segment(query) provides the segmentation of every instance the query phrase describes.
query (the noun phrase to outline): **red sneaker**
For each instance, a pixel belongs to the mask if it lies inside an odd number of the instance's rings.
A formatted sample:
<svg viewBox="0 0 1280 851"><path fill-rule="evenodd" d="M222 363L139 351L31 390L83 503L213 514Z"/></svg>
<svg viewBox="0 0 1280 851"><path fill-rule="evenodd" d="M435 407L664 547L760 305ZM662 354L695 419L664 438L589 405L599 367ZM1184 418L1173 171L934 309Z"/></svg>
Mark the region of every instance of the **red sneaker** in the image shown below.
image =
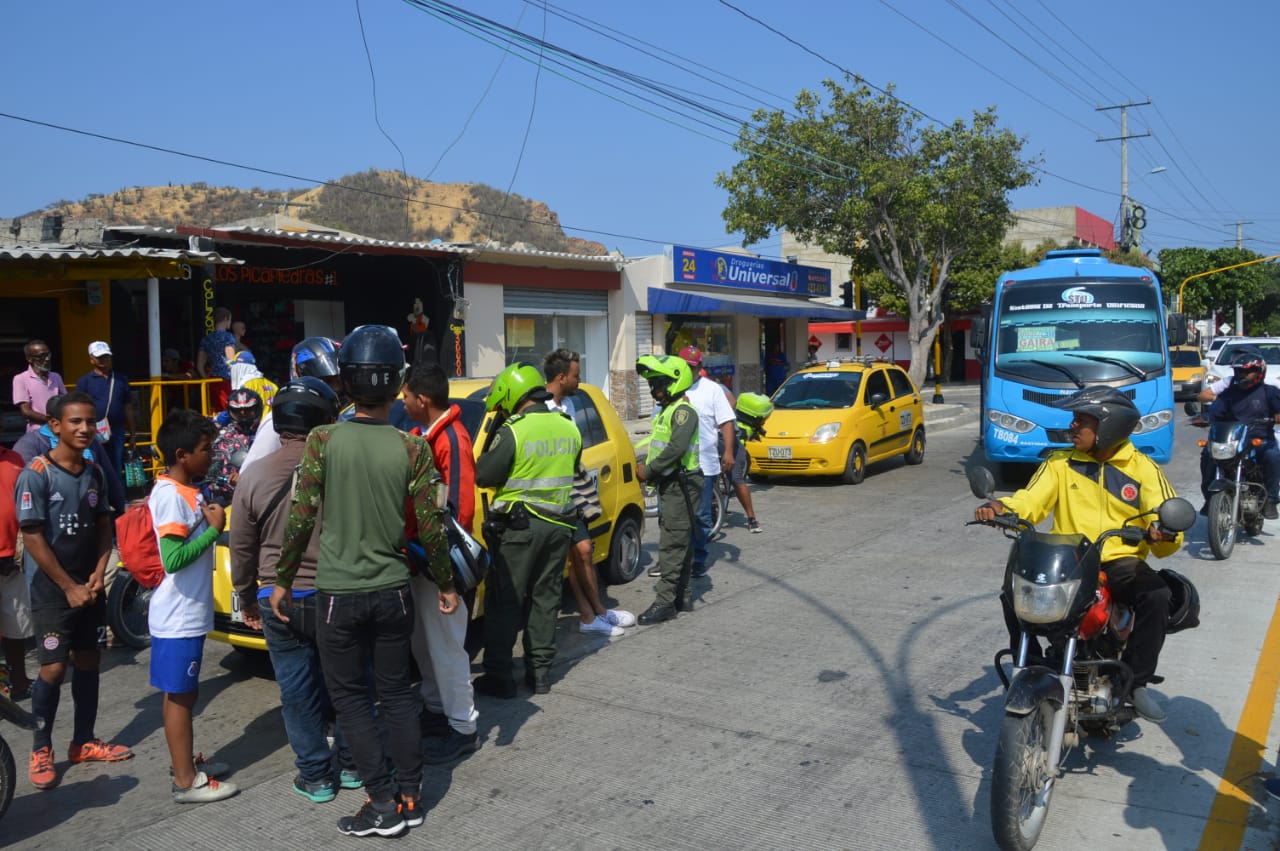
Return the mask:
<svg viewBox="0 0 1280 851"><path fill-rule="evenodd" d="M133 757L132 751L126 746L112 744L98 739L78 745L74 743L69 746L68 759L73 764L88 762L115 762L127 760Z"/></svg>
<svg viewBox="0 0 1280 851"><path fill-rule="evenodd" d="M38 789L50 789L57 785L58 779L53 759L51 747L47 746L32 752L30 756L29 771L29 778L33 786Z"/></svg>

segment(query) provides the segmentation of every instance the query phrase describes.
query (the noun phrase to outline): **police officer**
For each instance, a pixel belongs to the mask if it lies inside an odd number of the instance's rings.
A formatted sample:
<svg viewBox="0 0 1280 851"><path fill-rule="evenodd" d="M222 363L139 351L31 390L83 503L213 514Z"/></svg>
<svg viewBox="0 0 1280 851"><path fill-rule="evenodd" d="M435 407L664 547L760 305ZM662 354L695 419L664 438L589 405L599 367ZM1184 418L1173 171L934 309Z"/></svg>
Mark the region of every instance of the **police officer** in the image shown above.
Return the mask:
<svg viewBox="0 0 1280 851"><path fill-rule="evenodd" d="M696 509L703 484L698 455L699 436L698 413L684 395L694 381L691 367L681 358L668 355L644 355L637 360L636 370L648 383L652 397L663 408L654 421L646 460L638 466L638 478L657 485L661 504L659 558L660 577L658 581L655 602L637 619L640 625L654 624L675 618L678 611L692 611L690 588L693 560L693 535Z"/></svg>
<svg viewBox="0 0 1280 851"><path fill-rule="evenodd" d="M476 462L475 481L478 486L497 489L483 528L496 565L486 581L484 673L473 683L476 692L499 698L512 698L517 693L511 670L514 640L527 610L524 632L525 681L537 695L550 691L550 670L555 654L555 634L562 591L562 574L576 522L571 490L581 450L581 436L570 418L545 406L548 395L541 373L533 366L519 361L498 374L485 400L486 409L504 418Z"/></svg>

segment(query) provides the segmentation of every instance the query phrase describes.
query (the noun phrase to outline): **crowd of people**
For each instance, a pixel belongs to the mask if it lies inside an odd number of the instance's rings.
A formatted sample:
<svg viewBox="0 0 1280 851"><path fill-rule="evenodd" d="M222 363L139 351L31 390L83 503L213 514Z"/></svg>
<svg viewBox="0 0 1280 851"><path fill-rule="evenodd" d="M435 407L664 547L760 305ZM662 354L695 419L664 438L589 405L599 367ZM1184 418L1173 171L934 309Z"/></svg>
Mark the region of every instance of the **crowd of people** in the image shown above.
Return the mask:
<svg viewBox="0 0 1280 851"><path fill-rule="evenodd" d="M745 462L730 392L702 374L699 350L640 358L637 368L660 407L638 477L657 486L663 503L656 598L640 617L602 601L589 528L603 516L596 481L581 464L582 439L573 417L581 355L563 348L548 353L540 367L514 363L495 378L484 403L495 421L477 457L442 368L428 361L409 368L399 336L389 326L360 326L342 341L311 337L294 347L288 384L278 388L259 373L234 333L229 312L218 309L216 330L202 342L195 374L226 378L212 418L186 408L170 409L154 439L164 468L145 500L164 574L149 599L150 682L159 692L175 803L217 802L238 792L225 766L195 750L194 721L205 638L213 627L212 573L216 540L230 526L231 580L245 624L263 635L279 684L285 731L295 756L294 791L314 802L331 801L340 789L363 788L368 801L337 825L346 834L391 836L422 823L422 765L448 763L478 748L476 693L507 700L518 695L513 644L523 634L523 682L536 695L550 691L565 568L584 634L612 636L692 610L690 582L706 572L711 490L703 483ZM26 346L29 369L14 379L14 397L30 426L13 451L0 451L0 566L0 628L13 699L30 699L39 725L29 761L29 780L38 789L53 788L60 779L52 742L62 682L71 666L74 716L69 763L131 759L130 749L98 738L95 726L106 595L115 566L113 518L125 511L124 447L136 445L129 379L113 370L110 344L99 340L88 347L91 370L68 393L42 340ZM463 578L454 565L457 530L473 527L477 487L492 489L482 531L491 564L484 586L483 672L472 682ZM187 377L174 352L165 352L165 377ZM26 674L27 643L38 635L35 677ZM407 431L391 424L393 403L414 423ZM761 530L744 493L751 532Z"/></svg>

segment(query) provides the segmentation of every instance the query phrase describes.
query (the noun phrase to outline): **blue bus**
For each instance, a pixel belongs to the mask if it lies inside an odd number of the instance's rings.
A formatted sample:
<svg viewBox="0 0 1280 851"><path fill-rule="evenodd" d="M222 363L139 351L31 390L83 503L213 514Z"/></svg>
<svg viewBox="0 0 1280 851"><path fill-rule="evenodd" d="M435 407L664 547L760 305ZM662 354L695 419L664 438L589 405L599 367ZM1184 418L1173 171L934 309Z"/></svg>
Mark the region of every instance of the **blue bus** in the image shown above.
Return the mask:
<svg viewBox="0 0 1280 851"><path fill-rule="evenodd" d="M1052 406L1057 400L1087 386L1102 384L1115 387L1130 396L1143 416L1132 437L1137 448L1162 463L1169 461L1172 450L1174 405L1168 347L1186 342L1185 321L1173 314L1166 321L1159 280L1147 269L1113 264L1097 248L1050 251L1036 267L1003 273L996 284L993 302L975 327L974 338L982 368L981 440L989 463L1039 463L1053 451L1071 446L1067 431L1073 415Z"/></svg>

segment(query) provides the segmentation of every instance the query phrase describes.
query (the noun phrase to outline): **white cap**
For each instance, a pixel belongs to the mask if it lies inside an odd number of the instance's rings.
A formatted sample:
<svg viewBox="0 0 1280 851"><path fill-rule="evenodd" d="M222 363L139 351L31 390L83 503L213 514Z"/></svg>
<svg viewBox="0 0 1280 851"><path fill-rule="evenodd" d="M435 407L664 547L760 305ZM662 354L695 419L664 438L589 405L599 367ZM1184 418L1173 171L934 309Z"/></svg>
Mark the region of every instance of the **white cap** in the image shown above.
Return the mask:
<svg viewBox="0 0 1280 851"><path fill-rule="evenodd" d="M111 356L112 352L109 344L103 341L93 341L88 348L88 352L90 356L96 358L104 356Z"/></svg>

